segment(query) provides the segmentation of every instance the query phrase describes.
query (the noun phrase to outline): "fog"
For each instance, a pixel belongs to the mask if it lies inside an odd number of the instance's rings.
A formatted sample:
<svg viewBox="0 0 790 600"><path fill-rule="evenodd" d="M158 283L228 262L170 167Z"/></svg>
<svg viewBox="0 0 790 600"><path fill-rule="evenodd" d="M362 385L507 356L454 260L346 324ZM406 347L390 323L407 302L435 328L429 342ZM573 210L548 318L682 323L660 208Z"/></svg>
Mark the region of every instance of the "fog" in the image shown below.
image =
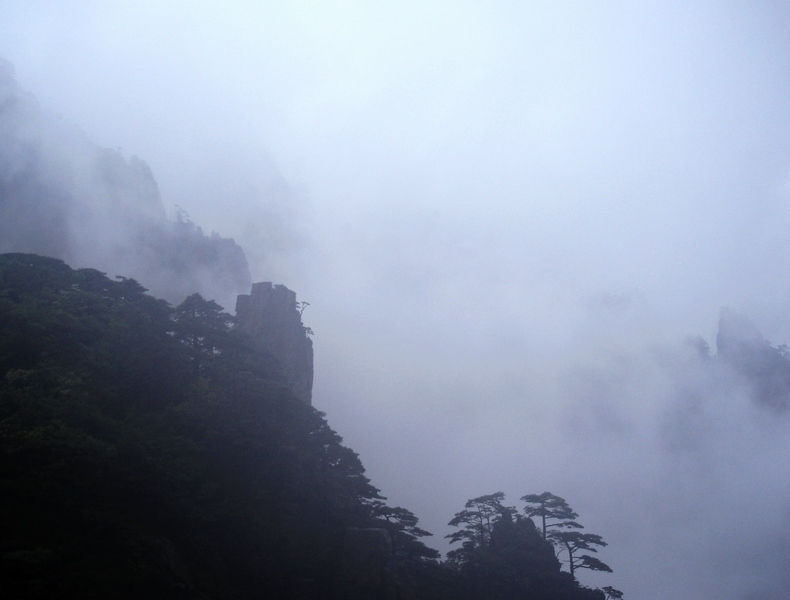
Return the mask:
<svg viewBox="0 0 790 600"><path fill-rule="evenodd" d="M790 433L786 357L775 346L790 342L790 244L790 10L780 2L404 2L260 3L137 2L7 2L0 4L0 55L12 64L19 87L35 96L43 112L90 147L113 148L126 165L136 155L150 167L167 215L185 211L196 224L242 246L253 280L284 283L310 304L303 319L315 331L315 404L362 459L371 478L393 504L408 507L434 535L428 543L446 551L447 521L472 497L503 490L513 505L521 495L549 490L567 499L587 529L610 543L598 555L615 573L578 575L588 585L615 585L629 598L790 599ZM92 255L108 274L136 275L152 291L163 285L132 251L116 262L108 258L106 242L78 255L84 267ZM131 225L112 212L101 229L83 235L126 244ZM227 305L244 273L230 282L200 288ZM746 358L717 342L720 316ZM48 145L54 157L67 146Z"/></svg>

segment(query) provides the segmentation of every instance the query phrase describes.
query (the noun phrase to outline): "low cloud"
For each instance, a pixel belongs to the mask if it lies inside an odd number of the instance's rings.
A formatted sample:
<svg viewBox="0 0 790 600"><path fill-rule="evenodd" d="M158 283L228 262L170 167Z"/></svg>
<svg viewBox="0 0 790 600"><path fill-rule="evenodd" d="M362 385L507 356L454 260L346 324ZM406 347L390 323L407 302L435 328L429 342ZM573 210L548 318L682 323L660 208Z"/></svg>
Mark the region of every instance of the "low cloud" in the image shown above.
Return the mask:
<svg viewBox="0 0 790 600"><path fill-rule="evenodd" d="M61 258L73 266L97 268L110 274L136 278L155 294L177 304L195 290L233 309L236 294L248 292L251 281L247 261L243 251L234 241L214 233L207 235L181 211L171 220L166 217L158 186L148 164L134 155L127 160L118 149L101 148L90 142L78 128L43 111L34 98L18 86L9 63L0 61L0 252L31 252Z"/></svg>

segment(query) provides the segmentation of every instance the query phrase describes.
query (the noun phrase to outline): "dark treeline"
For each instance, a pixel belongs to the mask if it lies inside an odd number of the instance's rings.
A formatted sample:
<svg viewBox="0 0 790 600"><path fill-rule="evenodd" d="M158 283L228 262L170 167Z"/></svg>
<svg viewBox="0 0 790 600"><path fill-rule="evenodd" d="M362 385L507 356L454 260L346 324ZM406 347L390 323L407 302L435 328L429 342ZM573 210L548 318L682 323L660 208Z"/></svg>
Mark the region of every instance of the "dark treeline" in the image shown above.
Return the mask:
<svg viewBox="0 0 790 600"><path fill-rule="evenodd" d="M525 496L524 515L505 505L502 493L473 499L450 523L459 529L449 537L460 545L444 559L420 540L429 535L410 511L389 505L367 478L359 458L328 425L322 413L294 398L278 372L277 359L260 352L217 304L194 294L177 307L152 297L133 279L112 280L94 269L73 270L59 260L26 254L0 254L0 595L4 598L218 598L544 599L573 600L617 598L617 589L592 590L579 585L571 572L577 568L609 569L587 553L604 544L599 536L580 533L575 513L554 495ZM539 530L530 517L541 518Z"/></svg>
<svg viewBox="0 0 790 600"><path fill-rule="evenodd" d="M578 532L585 527L575 520L578 516L563 499L548 492L526 495L520 499L525 503L522 516L515 507L504 505L505 493L497 492L469 500L448 524L458 529L447 536L454 543L460 543L460 547L449 552L446 565L453 570L455 583L462 585L458 598L507 600L528 599L608 600L622 598L622 592L610 586L595 590L580 586L574 575L581 568L611 573L611 567L588 553L596 553L598 547L607 545L599 535ZM561 559L568 567L568 571L561 571ZM531 517L539 518L539 530Z"/></svg>

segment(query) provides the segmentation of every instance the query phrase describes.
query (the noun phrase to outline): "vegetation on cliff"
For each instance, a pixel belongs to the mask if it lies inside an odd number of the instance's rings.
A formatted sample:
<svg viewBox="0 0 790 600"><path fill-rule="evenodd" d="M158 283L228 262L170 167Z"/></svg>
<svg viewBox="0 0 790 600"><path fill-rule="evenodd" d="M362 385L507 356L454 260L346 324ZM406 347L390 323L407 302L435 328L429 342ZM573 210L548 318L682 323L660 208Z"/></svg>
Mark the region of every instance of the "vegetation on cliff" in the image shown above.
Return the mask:
<svg viewBox="0 0 790 600"><path fill-rule="evenodd" d="M580 587L569 573L562 572L549 540L543 538L528 517L515 514L496 494L466 507L470 519L456 537L465 543L445 562L419 539L429 535L409 510L388 506L366 476L359 458L328 425L323 414L293 396L280 371L277 358L268 355L236 327L219 305L194 294L176 308L152 297L133 279L111 280L94 269L73 270L59 260L26 254L0 254L0 596L11 598L346 598L350 597L579 599L604 597L601 592ZM353 528L387 530L390 576L351 581L344 558ZM485 509L488 529L479 530L474 512Z"/></svg>
<svg viewBox="0 0 790 600"><path fill-rule="evenodd" d="M93 269L72 270L61 261L30 255L5 255L0 258L0 522L0 583L4 597L191 597L199 590L213 597L258 597L264 588L274 597L323 597L337 577L345 527L370 525L370 503L379 498L356 454L344 445L319 412L294 398L281 383L270 358L255 351L251 343L229 327L229 319L216 304L192 295L176 310L150 296L132 279L113 281Z"/></svg>
<svg viewBox="0 0 790 600"><path fill-rule="evenodd" d="M581 566L595 570L612 571L607 565L587 555L573 555L561 530L546 533L546 529L539 531L530 517L556 520L559 528L584 528L573 520L578 516L563 499L547 492L540 495L528 495L521 499L527 503L522 516L515 507L504 505L505 493L497 492L469 500L448 524L458 529L447 536L454 543L460 543L460 547L448 552L449 563L453 566L462 585L461 598L509 600L523 599L538 600L602 600L620 592L612 588L594 590L580 585L574 576L574 570ZM569 565L569 572L561 570L561 557ZM534 499L539 499L536 507Z"/></svg>

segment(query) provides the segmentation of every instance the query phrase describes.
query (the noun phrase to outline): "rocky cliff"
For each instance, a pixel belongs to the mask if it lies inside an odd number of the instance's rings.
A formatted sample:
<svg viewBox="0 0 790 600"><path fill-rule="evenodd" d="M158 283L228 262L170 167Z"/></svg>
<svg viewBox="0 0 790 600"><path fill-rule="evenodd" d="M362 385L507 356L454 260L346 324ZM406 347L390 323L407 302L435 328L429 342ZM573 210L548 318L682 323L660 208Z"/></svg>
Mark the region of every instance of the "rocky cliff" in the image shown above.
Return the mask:
<svg viewBox="0 0 790 600"><path fill-rule="evenodd" d="M291 388L295 396L307 404L311 404L313 377L313 353L312 342L308 335L310 330L303 325L295 293L282 285L273 285L270 281L252 284L251 294L238 295L236 306L237 327L249 334L262 349L276 359L286 381Z"/></svg>
<svg viewBox="0 0 790 600"><path fill-rule="evenodd" d="M155 294L177 305L195 291L228 307L238 294L249 289L251 278L245 253L233 240L214 233L206 234L181 209L169 220L152 172L146 162L134 156L126 159L119 150L102 148L93 143L76 127L43 110L15 81L11 65L0 58L0 252L34 253L58 258L75 267L96 268L113 276L119 274L136 279Z"/></svg>

